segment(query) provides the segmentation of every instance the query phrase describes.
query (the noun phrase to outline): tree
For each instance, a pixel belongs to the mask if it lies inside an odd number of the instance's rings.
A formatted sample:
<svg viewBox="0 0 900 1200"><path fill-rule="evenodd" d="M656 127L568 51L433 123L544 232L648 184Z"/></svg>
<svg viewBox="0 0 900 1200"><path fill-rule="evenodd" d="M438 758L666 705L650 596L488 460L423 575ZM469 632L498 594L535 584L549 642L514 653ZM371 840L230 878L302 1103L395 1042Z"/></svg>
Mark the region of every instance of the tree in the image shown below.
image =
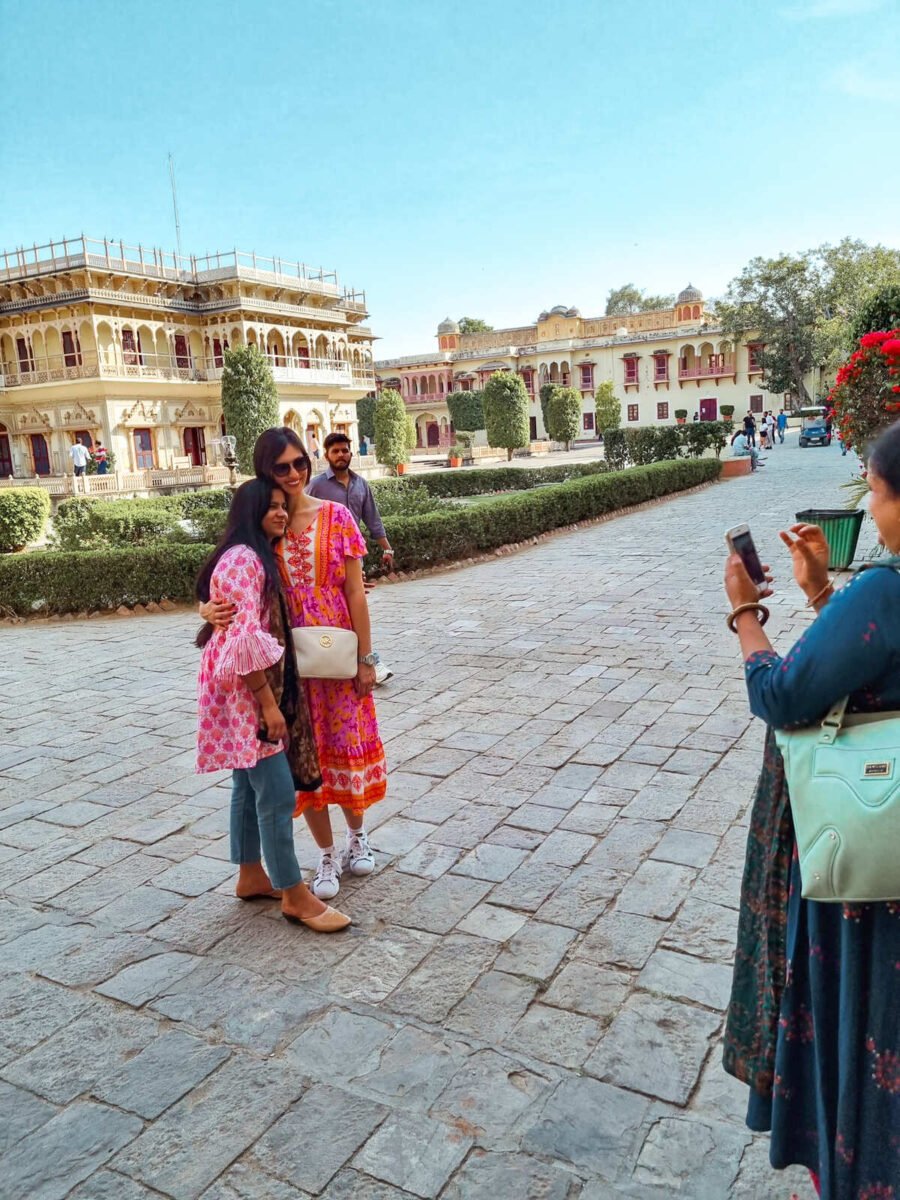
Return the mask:
<svg viewBox="0 0 900 1200"><path fill-rule="evenodd" d="M407 462L409 457L408 440L408 414L400 393L393 389L386 388L377 396L375 404L374 425L377 461L394 470L401 464Z"/></svg>
<svg viewBox="0 0 900 1200"><path fill-rule="evenodd" d="M852 333L857 340L865 334L871 332L887 331L900 327L900 283L881 289L864 302L857 314L853 323Z"/></svg>
<svg viewBox="0 0 900 1200"><path fill-rule="evenodd" d="M375 441L375 428L374 421L376 400L374 393L370 393L357 401L357 415L360 439L365 438L369 441Z"/></svg>
<svg viewBox="0 0 900 1200"><path fill-rule="evenodd" d="M572 440L576 438L580 430L582 406L581 395L576 389L569 387L557 387L553 391L548 404L548 433L552 440L565 443L566 451L570 450Z"/></svg>
<svg viewBox="0 0 900 1200"><path fill-rule="evenodd" d="M488 380L483 392L483 405L488 442L492 446L506 448L508 455L508 461L512 459L513 451L529 444L528 397L523 381L519 376L506 372L496 372Z"/></svg>
<svg viewBox="0 0 900 1200"><path fill-rule="evenodd" d="M665 295L646 295L643 290L638 288L632 283L628 283L618 288L611 289L608 294L605 312L606 316L622 315L671 308L674 303L675 298L673 294Z"/></svg>
<svg viewBox="0 0 900 1200"><path fill-rule="evenodd" d="M717 317L724 331L738 342L750 334L765 345L758 358L763 371L762 382L770 393L793 392L803 406L813 403L804 378L814 367L823 365L822 350L817 340L817 326L824 313L824 283L819 262L810 253L795 256L782 255L774 259L754 258L739 276L730 282L725 299L717 305Z"/></svg>
<svg viewBox="0 0 900 1200"><path fill-rule="evenodd" d="M221 403L227 432L236 438L236 453L239 470L244 474L253 474L253 451L258 436L279 423L279 403L277 391L268 362L255 345L233 347L225 351L221 382Z"/></svg>
<svg viewBox="0 0 900 1200"><path fill-rule="evenodd" d="M446 398L452 424L457 432L474 432L485 428L483 404L483 392L474 390L472 391L457 391L449 393Z"/></svg>
<svg viewBox="0 0 900 1200"><path fill-rule="evenodd" d="M865 330L855 331L862 309L883 289L900 288L900 251L878 244L871 246L859 240L845 238L835 246L824 245L811 252L821 260L824 282L824 320L820 322L819 336L822 354L828 368L833 371L856 346L857 339ZM893 328L892 324L880 326L883 330Z"/></svg>
<svg viewBox="0 0 900 1200"><path fill-rule="evenodd" d="M539 400L543 424L545 431L548 431L548 409L550 400L558 385L548 383L541 386L539 390Z"/></svg>
<svg viewBox="0 0 900 1200"><path fill-rule="evenodd" d="M493 326L486 323L482 318L462 317L458 322L460 335L488 332L493 331Z"/></svg>
<svg viewBox="0 0 900 1200"><path fill-rule="evenodd" d="M610 379L601 383L595 391L595 421L598 432L604 436L609 430L618 430L621 420L621 402L615 397L614 383Z"/></svg>

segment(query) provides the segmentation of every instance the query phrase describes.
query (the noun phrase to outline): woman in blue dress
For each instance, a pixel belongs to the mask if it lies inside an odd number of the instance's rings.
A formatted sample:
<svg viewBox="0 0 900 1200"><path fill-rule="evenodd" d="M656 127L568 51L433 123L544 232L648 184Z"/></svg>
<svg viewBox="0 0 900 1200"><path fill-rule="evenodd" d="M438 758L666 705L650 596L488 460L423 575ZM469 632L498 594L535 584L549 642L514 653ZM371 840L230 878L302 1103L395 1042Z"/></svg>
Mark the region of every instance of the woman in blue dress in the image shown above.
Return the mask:
<svg viewBox="0 0 900 1200"><path fill-rule="evenodd" d="M774 651L752 608L733 620L743 653L751 711L769 725L764 765L751 814L732 991L725 1036L724 1068L751 1086L747 1122L751 1129L771 1132L770 1157L773 1167L806 1166L823 1200L900 1200L900 900L873 904L839 904L803 900L783 765L771 729L809 725L821 719L834 703L850 693L850 711L900 711L900 572L890 564L863 571L839 591L832 590L827 573L828 549L820 529L798 525L780 536L791 552L795 578L818 615L807 632L783 658ZM900 421L873 446L869 461L870 509L882 542L892 554L900 554ZM724 584L733 608L758 601L756 589L737 556L729 557Z"/></svg>

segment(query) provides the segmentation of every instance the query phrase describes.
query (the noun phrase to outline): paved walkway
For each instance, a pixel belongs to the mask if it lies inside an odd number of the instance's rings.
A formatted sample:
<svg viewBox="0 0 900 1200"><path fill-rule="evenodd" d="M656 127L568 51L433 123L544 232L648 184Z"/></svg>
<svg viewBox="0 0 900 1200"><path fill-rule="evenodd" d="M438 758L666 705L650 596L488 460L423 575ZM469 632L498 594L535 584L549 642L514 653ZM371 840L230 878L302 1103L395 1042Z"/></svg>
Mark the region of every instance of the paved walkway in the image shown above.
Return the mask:
<svg viewBox="0 0 900 1200"><path fill-rule="evenodd" d="M837 504L851 464L833 448L775 450L764 471L548 542L516 556L377 591L372 599L379 646L398 675L378 696L392 770L391 792L372 822L379 874L347 885L339 898L357 924L345 936L319 937L282 922L274 906L240 904L230 896L226 779L193 775L194 618L186 614L6 628L2 646L0 1060L0 1175L4 1200L191 1200L385 1200L407 1196L451 1200L547 1200L781 1198L811 1194L803 1172L770 1173L764 1139L752 1139L742 1123L744 1091L721 1072L719 1038L727 996L748 805L759 762L762 729L747 714L737 647L722 625L722 530L746 518L784 581L787 567L774 535L801 506ZM807 620L792 584L774 603L770 629L782 647ZM304 827L297 830L304 863L313 861Z"/></svg>

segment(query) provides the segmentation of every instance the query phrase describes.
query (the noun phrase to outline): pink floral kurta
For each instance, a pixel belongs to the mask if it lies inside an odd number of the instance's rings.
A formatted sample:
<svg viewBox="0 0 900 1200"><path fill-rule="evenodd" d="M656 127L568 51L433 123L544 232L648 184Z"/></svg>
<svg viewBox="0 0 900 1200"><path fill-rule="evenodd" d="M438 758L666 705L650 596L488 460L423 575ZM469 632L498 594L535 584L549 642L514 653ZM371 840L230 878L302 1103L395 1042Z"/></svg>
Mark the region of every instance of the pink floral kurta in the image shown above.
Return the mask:
<svg viewBox="0 0 900 1200"><path fill-rule="evenodd" d="M265 574L260 558L249 547L241 545L228 549L216 565L210 583L210 600L237 606L229 629L215 631L203 650L198 679L198 773L253 767L260 759L279 752L282 746L260 741L257 736L260 720L259 707L250 689L240 676L273 666L282 656L283 648L268 631L268 612L264 600Z"/></svg>
<svg viewBox="0 0 900 1200"><path fill-rule="evenodd" d="M358 814L386 795L386 756L378 731L373 697L359 698L352 680L304 680L323 782L322 787L313 793L299 793L295 816L308 807L320 809L334 802ZM341 504L324 501L311 525L299 535L289 530L278 550L292 626L327 625L349 629L353 628L344 592L347 558L363 558L366 552L365 542L350 512Z"/></svg>

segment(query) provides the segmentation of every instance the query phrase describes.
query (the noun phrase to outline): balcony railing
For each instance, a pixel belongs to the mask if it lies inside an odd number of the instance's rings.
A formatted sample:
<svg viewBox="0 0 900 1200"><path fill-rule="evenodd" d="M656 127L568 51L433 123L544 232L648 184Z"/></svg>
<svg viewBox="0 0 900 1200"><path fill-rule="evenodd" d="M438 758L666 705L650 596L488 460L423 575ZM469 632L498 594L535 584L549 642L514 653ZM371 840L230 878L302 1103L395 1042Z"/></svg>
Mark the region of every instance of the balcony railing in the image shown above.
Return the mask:
<svg viewBox="0 0 900 1200"><path fill-rule="evenodd" d="M441 392L434 392L422 393L404 395L404 400L408 406L412 406L425 405L432 406L446 403L447 393Z"/></svg>
<svg viewBox="0 0 900 1200"><path fill-rule="evenodd" d="M140 379L182 381L215 381L221 378L223 363L219 357L196 361L189 355L158 355L132 351L112 360L89 353L73 353L32 360L28 366L5 364L0 365L0 388L9 388L88 378ZM293 382L298 384L373 388L375 381L374 370L367 367L357 367L338 359L266 356L276 382Z"/></svg>
<svg viewBox="0 0 900 1200"><path fill-rule="evenodd" d="M694 362L686 363L682 360L679 364L678 373L679 380L689 379L712 378L735 375L736 371L734 358L725 358L718 361L707 363Z"/></svg>

